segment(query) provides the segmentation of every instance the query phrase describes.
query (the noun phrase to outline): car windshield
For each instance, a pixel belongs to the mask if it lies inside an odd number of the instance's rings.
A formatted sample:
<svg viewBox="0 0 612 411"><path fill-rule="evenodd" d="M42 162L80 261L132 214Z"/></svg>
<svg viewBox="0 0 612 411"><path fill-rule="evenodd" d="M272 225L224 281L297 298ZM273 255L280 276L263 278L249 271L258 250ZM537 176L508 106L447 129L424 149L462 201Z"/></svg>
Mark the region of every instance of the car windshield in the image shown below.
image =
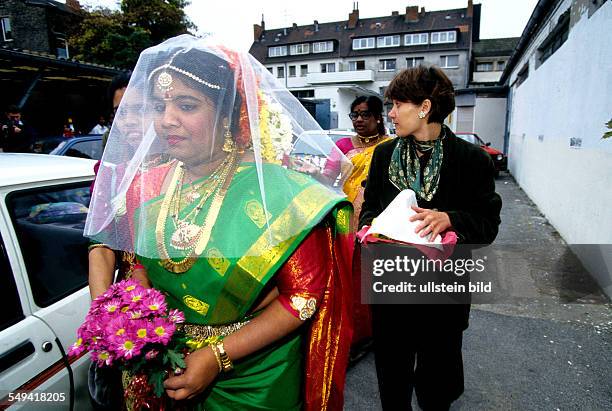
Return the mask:
<svg viewBox="0 0 612 411"><path fill-rule="evenodd" d="M476 145L480 145L482 144L479 138L474 134L456 134L457 136L458 137L466 141Z"/></svg>

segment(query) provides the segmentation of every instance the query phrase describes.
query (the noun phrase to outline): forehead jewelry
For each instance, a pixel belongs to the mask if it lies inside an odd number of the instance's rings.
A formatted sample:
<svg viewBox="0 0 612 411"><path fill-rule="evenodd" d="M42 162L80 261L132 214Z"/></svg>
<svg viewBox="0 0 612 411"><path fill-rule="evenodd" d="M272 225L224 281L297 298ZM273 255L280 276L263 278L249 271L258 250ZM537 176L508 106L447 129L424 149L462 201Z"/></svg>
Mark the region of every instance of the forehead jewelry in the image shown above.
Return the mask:
<svg viewBox="0 0 612 411"><path fill-rule="evenodd" d="M173 90L172 84L173 80L173 79L171 75L166 71L164 71L158 76L157 81L157 86L160 91L164 93L164 98L167 99L171 98L169 91Z"/></svg>

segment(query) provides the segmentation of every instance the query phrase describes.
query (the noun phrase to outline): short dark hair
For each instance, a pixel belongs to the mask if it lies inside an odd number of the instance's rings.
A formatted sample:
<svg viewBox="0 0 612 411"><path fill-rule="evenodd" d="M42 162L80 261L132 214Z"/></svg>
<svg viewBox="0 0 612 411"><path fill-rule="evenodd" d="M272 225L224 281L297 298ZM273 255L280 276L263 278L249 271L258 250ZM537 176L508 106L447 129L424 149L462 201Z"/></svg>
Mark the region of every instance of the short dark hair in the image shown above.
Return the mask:
<svg viewBox="0 0 612 411"><path fill-rule="evenodd" d="M381 99L375 96L369 95L371 96L357 96L350 106L351 113L356 106L362 103L366 103L370 112L372 112L375 117L379 122L377 126L379 135L386 135L386 130L384 124L384 120L382 115L383 111L383 103Z"/></svg>
<svg viewBox="0 0 612 411"><path fill-rule="evenodd" d="M416 104L421 104L426 98L431 101L432 106L428 120L428 123L434 122L439 123L443 123L444 119L455 109L454 89L452 83L443 71L439 68L434 66L427 67L421 66L406 69L400 72L390 83L385 93L385 98Z"/></svg>
<svg viewBox="0 0 612 411"><path fill-rule="evenodd" d="M117 75L112 79L107 91L107 97L110 104L112 106L114 97L116 91L127 87L129 83L131 76L131 72L124 72Z"/></svg>
<svg viewBox="0 0 612 411"><path fill-rule="evenodd" d="M7 110L7 113L21 113L21 111L22 111L20 107L16 105L10 105Z"/></svg>

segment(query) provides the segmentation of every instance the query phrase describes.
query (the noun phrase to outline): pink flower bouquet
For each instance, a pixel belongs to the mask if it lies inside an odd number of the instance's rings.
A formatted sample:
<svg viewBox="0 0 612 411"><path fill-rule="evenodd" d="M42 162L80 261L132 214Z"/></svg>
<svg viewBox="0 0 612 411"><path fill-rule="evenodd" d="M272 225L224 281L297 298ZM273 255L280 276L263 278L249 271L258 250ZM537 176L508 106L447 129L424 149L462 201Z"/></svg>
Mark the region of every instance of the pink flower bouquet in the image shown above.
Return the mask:
<svg viewBox="0 0 612 411"><path fill-rule="evenodd" d="M93 361L100 366L116 366L133 374L143 374L148 376L148 382L157 397L161 397L164 392L163 382L167 375L167 371L185 367L184 356L186 349L185 336L177 331L177 324L184 322L184 314L178 310L169 310L163 294L155 289L142 287L136 280L125 280L111 286L108 290L93 301L85 321L77 331L77 340L70 349L69 355L79 355L85 350L89 350Z"/></svg>

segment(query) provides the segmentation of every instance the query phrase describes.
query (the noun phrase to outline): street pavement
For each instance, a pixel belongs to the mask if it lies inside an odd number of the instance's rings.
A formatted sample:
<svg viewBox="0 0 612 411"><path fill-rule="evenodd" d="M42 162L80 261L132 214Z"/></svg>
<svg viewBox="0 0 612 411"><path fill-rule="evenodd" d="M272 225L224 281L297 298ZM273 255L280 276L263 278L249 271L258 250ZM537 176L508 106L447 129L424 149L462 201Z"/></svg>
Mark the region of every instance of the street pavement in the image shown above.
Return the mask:
<svg viewBox="0 0 612 411"><path fill-rule="evenodd" d="M507 303L473 305L470 317L470 325L464 334L463 350L465 375L465 393L451 406L452 410L612 410L612 305L559 235L519 187L510 175L503 173L496 181L497 191L503 198L502 223L495 243L503 247L495 247L499 258L513 261L512 265L506 264L499 269L499 274L520 291L521 297ZM371 352L348 370L345 394L345 410L380 410L374 359ZM413 409L418 408L413 398Z"/></svg>

